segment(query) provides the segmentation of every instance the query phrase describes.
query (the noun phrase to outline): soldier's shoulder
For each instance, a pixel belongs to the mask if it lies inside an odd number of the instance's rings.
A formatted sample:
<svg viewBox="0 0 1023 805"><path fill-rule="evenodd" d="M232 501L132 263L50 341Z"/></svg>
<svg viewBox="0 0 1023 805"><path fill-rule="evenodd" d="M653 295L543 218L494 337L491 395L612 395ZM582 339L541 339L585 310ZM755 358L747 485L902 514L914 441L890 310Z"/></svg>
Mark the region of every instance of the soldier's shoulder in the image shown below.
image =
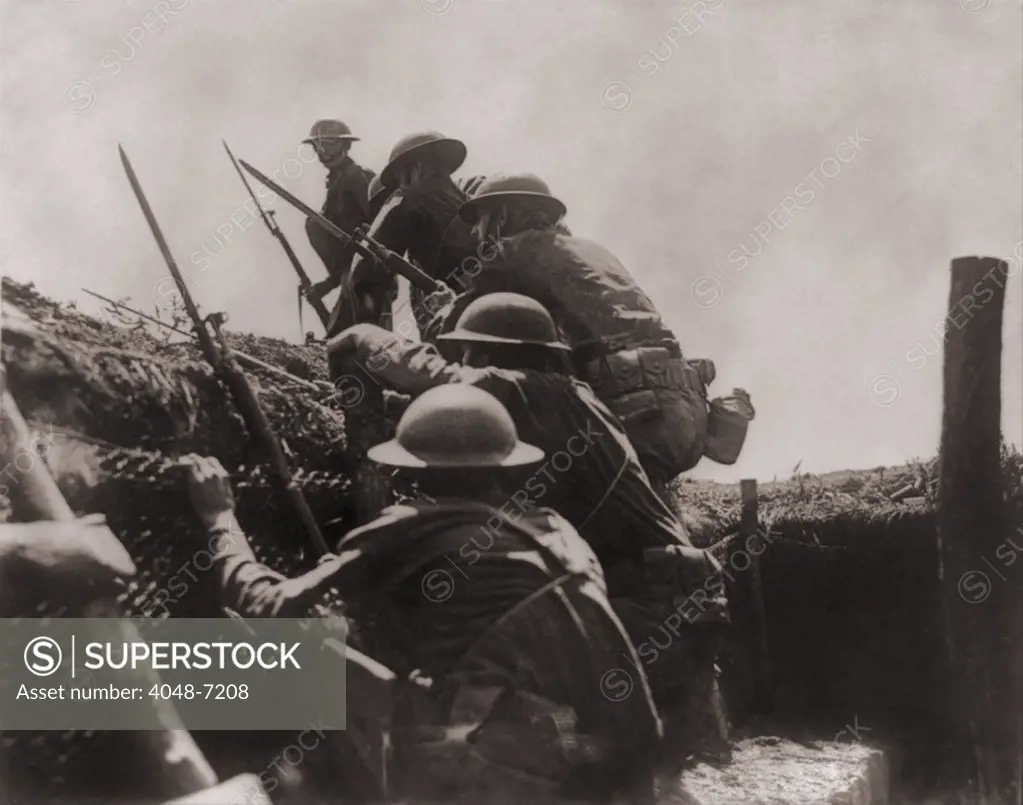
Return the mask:
<svg viewBox="0 0 1023 805"><path fill-rule="evenodd" d="M402 504L396 504L384 508L374 520L349 532L341 541L339 545L339 551L365 549L370 546L377 547L374 543L378 543L384 535L391 531L399 524L407 522L419 513L418 509L413 506Z"/></svg>
<svg viewBox="0 0 1023 805"><path fill-rule="evenodd" d="M591 547L568 520L552 508L540 507L525 515L540 541L561 560L565 570L603 578L603 573L596 555Z"/></svg>
<svg viewBox="0 0 1023 805"><path fill-rule="evenodd" d="M531 386L527 371L491 367L480 368L463 367L462 377L463 381L486 391L505 403L509 397L518 397Z"/></svg>
<svg viewBox="0 0 1023 805"><path fill-rule="evenodd" d="M335 172L336 180L343 183L347 186L368 184L375 176L373 171L358 164L353 161L344 164Z"/></svg>
<svg viewBox="0 0 1023 805"><path fill-rule="evenodd" d="M564 247L578 252L595 255L599 255L602 259L612 261L616 263L620 262L611 250L594 240L574 235L568 235L553 231L554 241Z"/></svg>

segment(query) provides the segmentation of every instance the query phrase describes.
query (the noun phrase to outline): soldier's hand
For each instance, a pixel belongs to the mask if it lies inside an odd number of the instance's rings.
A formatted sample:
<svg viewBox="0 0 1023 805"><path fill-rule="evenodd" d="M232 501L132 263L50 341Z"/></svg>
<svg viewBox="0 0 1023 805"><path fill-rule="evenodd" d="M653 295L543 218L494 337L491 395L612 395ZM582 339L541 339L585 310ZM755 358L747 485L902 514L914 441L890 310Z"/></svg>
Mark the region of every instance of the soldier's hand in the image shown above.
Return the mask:
<svg viewBox="0 0 1023 805"><path fill-rule="evenodd" d="M432 292L425 298L423 302L427 315L432 316L456 300L456 294L450 287L445 284L441 283L436 290Z"/></svg>
<svg viewBox="0 0 1023 805"><path fill-rule="evenodd" d="M185 456L183 462L188 469L188 490L193 509L196 515L206 528L212 528L222 521L225 515L233 515L234 500L229 478L226 471L217 459L193 455Z"/></svg>
<svg viewBox="0 0 1023 805"><path fill-rule="evenodd" d="M319 301L330 292L340 285L333 277L328 279L315 283L308 288L304 294L309 301L314 302Z"/></svg>

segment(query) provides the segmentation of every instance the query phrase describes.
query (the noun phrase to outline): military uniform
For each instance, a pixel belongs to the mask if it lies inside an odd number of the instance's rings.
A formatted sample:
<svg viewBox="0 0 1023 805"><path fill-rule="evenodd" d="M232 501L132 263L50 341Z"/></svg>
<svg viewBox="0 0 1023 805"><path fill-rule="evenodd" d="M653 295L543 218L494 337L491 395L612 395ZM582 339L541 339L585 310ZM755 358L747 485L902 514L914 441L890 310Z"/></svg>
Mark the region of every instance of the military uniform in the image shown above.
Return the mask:
<svg viewBox="0 0 1023 805"><path fill-rule="evenodd" d="M472 300L495 291L516 292L536 299L549 309L574 351L577 370L621 421L651 479L664 483L696 465L702 457L708 410L705 386L684 358L675 336L663 322L654 305L612 253L590 241L550 231L529 231L501 241L501 253L493 260L484 262L478 275L471 279L470 290L446 315L451 323Z"/></svg>
<svg viewBox="0 0 1023 805"><path fill-rule="evenodd" d="M414 396L444 384L468 384L484 390L503 402L523 438L541 447L549 459L501 507L505 516L515 519L540 506L553 508L570 521L595 552L607 576L610 598L636 645L649 641L674 613L676 627L687 624L662 648L669 658L647 669L657 704L691 710L693 696L705 702L710 692L693 688L697 682L713 681L713 665L727 613L723 582L714 576L721 567L708 553L693 547L682 525L654 491L629 440L614 417L587 385L562 374L462 366L445 360L432 344L410 344L371 324L354 326L327 345L332 374L337 374L354 361L384 385ZM645 561L645 550L661 548L666 555L656 562ZM710 740L723 738L716 732Z"/></svg>
<svg viewBox="0 0 1023 805"><path fill-rule="evenodd" d="M587 385L568 376L488 367L480 369L449 362L430 344L404 342L393 334L375 325L363 324L348 329L328 345L332 374L340 371L350 362L356 362L386 387L414 397L434 387L452 383L475 385L495 396L508 409L522 438L541 447L550 456L560 453L557 467L550 465L527 485L519 503L510 501L508 507L511 511L549 505L569 520L592 547L608 573L622 562L640 560L644 549L674 545L691 548L691 542L674 514L653 492L633 446L610 411Z"/></svg>
<svg viewBox="0 0 1023 805"><path fill-rule="evenodd" d="M550 312L574 351L577 371L622 422L650 478L663 493L665 484L677 475L695 466L703 456L708 413L706 387L684 358L676 338L632 276L610 252L595 243L565 234L556 228L566 208L537 176L527 175L493 177L479 187L475 196L460 211L460 218L473 224L490 204L516 200L547 214L550 229L530 229L501 239L497 247L488 246L493 258L482 260L480 270L469 279L467 295L449 311L448 322L456 318L468 303L482 295L495 292L519 293L536 299ZM444 329L444 322L439 322L430 330Z"/></svg>
<svg viewBox="0 0 1023 805"><path fill-rule="evenodd" d="M391 160L381 173L381 180L385 188L393 191L373 221L368 234L394 253L406 254L431 278L444 282L464 260L476 254L477 246L469 225L459 218L458 211L469 198L448 174L458 168L465 155L464 145L435 133L424 133L403 139L392 152ZM357 295L369 289L378 298L394 297L396 291L395 279L379 266L358 256L352 264L352 283ZM434 159L442 164L442 175L434 175L398 189L395 173L412 159ZM410 294L414 315L422 311L425 295L420 289L412 287ZM331 323L339 319L335 309ZM337 330L332 327L327 336L336 334Z"/></svg>
<svg viewBox="0 0 1023 805"><path fill-rule="evenodd" d="M369 185L375 175L371 170L360 166L346 155L337 164L329 166L326 181L327 194L321 212L326 219L351 235L356 227L368 224L372 221L369 203ZM349 267L355 252L353 246L343 244L310 217L304 224L311 244L320 257L332 279L340 281Z"/></svg>
<svg viewBox="0 0 1023 805"><path fill-rule="evenodd" d="M451 770L463 801L492 801L510 777L528 781L524 801L540 801L538 794L593 793L593 783L622 784L647 764L661 736L661 727L644 678L625 701L612 701L601 692L601 675L627 661L637 662L635 652L608 601L598 560L568 522L549 509L538 509L523 517L509 518L487 503L467 499L421 500L384 510L376 520L346 535L337 554L303 577L287 580L256 562L243 540L233 540L218 557L228 602L244 615L265 616L300 614L327 586L339 588L360 631L364 649L404 677L416 671L434 682L428 708L419 711L416 725L478 724L466 766ZM405 414L398 439L373 449L371 457L390 466L431 468L444 457L422 448L431 439L455 453L471 440L453 440L428 420L431 406L446 405L470 432L492 442L484 452L496 466L513 467L542 458L542 453L526 444L509 445L502 433L516 434L510 419L497 401L482 391L449 387L426 393ZM469 410L481 398L503 418L495 424Z"/></svg>

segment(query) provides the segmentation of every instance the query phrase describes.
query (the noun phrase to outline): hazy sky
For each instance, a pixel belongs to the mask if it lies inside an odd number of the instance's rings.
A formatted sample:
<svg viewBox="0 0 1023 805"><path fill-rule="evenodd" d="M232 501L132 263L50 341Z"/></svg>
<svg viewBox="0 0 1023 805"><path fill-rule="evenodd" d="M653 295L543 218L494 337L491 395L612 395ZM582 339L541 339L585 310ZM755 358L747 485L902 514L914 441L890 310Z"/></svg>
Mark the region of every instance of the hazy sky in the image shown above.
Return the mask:
<svg viewBox="0 0 1023 805"><path fill-rule="evenodd" d="M470 154L462 175L521 169L542 175L567 205L569 226L615 251L659 306L689 357L711 357L719 369L712 393L748 388L758 412L740 462L730 469L704 461L692 475L721 479L786 477L801 459L803 472L868 467L934 455L939 437L942 328L952 256L981 253L1015 259L1006 305L1003 427L1011 442L1022 438L1020 245L1023 234L1023 8L1019 0L905 0L895 3L716 0L673 2L410 0L275 2L3 0L2 183L0 187L0 271L90 312L99 308L80 286L151 308L167 272L119 165L117 143L124 145L201 307L229 311L231 328L297 340L295 278L277 243L241 206L247 197L221 147L220 140L317 208L322 200L324 171L298 146L314 119L341 116L364 138L352 155L378 171L397 138L413 130L436 129L465 140ZM306 242L301 216L278 200L279 220L315 280L326 274Z"/></svg>

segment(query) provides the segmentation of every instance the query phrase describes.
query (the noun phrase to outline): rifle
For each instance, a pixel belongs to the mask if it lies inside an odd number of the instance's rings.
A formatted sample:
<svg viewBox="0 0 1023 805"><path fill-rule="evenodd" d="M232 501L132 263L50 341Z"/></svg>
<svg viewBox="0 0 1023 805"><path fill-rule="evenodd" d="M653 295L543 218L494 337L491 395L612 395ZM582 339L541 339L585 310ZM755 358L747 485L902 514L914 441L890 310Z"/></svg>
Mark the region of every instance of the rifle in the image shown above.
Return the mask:
<svg viewBox="0 0 1023 805"><path fill-rule="evenodd" d="M393 273L403 276L421 290L428 292L436 291L440 284L409 261L369 236L365 227L358 227L353 234L349 234L331 222L243 160L239 160L241 166L259 181L316 222L329 233L344 244L352 244L355 250L365 258L380 264ZM349 274L327 328L328 337L343 329L341 314L345 307L346 297L350 301L352 325L359 320L361 314L371 312L374 307L369 299L351 299L352 288ZM361 309L356 306L361 304Z"/></svg>
<svg viewBox="0 0 1023 805"><path fill-rule="evenodd" d="M185 283L125 152L119 144L120 157L135 195L179 291L193 326L204 356L228 387L253 439L260 443L269 457L279 489L291 503L304 527L310 540L322 555L330 552L300 488L295 485L284 451L253 390L239 366L220 328L226 318L223 313L215 313L203 320ZM207 320L212 327L216 340L207 327Z"/></svg>
<svg viewBox="0 0 1023 805"><path fill-rule="evenodd" d="M261 206L232 152L226 142L222 141L235 169L240 177L269 231L280 243L299 278L300 291L299 298L299 308L301 321L301 298L312 287L312 283L294 252L280 227L276 224L274 211L265 211ZM328 324L330 316L321 299L307 298L310 304L318 315L325 329Z"/></svg>

